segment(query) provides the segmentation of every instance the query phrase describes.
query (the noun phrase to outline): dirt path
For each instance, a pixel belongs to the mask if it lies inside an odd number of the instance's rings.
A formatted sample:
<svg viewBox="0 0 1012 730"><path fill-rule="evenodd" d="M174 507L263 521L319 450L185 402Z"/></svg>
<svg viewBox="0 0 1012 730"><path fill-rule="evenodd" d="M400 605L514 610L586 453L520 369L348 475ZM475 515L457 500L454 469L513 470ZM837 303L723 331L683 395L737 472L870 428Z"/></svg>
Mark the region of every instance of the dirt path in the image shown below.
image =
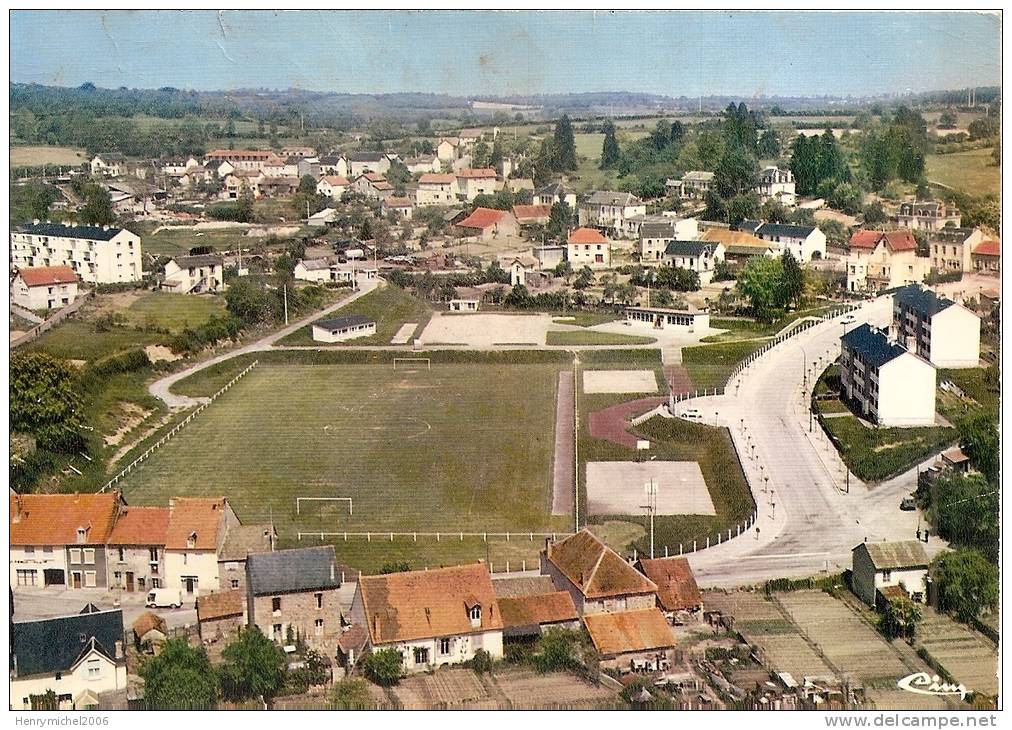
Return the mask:
<svg viewBox="0 0 1012 730"><path fill-rule="evenodd" d="M574 502L574 380L572 371L567 370L559 373L555 427L555 446L553 466L553 490L552 515L572 515Z"/></svg>

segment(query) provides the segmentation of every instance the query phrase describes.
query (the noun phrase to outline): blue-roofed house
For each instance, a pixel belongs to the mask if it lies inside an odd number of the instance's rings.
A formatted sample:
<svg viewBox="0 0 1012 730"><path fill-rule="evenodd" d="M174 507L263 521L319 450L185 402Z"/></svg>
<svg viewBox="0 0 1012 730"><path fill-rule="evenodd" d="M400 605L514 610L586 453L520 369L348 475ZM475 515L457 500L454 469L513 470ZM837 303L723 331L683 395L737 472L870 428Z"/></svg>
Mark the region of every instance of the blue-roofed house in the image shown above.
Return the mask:
<svg viewBox="0 0 1012 730"><path fill-rule="evenodd" d="M719 242L670 240L665 248L664 261L667 265L687 269L698 274L702 285L710 284L716 263L724 260L724 245Z"/></svg>
<svg viewBox="0 0 1012 730"><path fill-rule="evenodd" d="M893 324L898 339L911 351L916 353L939 368L976 368L980 361L980 317L965 307L915 283L895 291L893 298Z"/></svg>
<svg viewBox="0 0 1012 730"><path fill-rule="evenodd" d="M935 424L936 371L932 364L890 339L884 331L865 323L846 333L841 339L840 373L842 396L853 404L864 417L878 425L891 427L930 426Z"/></svg>

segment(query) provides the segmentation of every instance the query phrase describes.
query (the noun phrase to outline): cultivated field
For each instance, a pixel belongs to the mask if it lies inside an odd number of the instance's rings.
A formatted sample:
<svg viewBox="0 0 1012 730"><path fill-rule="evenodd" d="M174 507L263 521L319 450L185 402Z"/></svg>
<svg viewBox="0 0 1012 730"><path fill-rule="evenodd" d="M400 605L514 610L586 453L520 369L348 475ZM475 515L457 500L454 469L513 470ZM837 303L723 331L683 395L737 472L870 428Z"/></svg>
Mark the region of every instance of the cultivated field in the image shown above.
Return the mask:
<svg viewBox="0 0 1012 730"><path fill-rule="evenodd" d="M32 167L46 165L61 165L65 166L78 165L87 161L84 151L80 149L68 147L44 145L19 145L10 147L10 163L12 168L23 167Z"/></svg>
<svg viewBox="0 0 1012 730"><path fill-rule="evenodd" d="M978 634L961 624L925 605L923 622L918 628L918 645L922 647L951 675L970 690L992 695L998 692L997 672L998 668L998 658L995 646Z"/></svg>
<svg viewBox="0 0 1012 730"><path fill-rule="evenodd" d="M511 707L515 709L534 708L576 708L587 709L610 706L619 700L613 692L573 675L557 672L543 674L529 670L517 669L494 672L492 676L499 689Z"/></svg>
<svg viewBox="0 0 1012 730"><path fill-rule="evenodd" d="M272 515L283 538L291 540L296 531L428 531L541 530L549 527L556 380L560 365L432 365L432 370L396 371L389 365L281 365L262 363L121 483L130 503L163 504L170 495L227 495L244 521L266 520ZM352 497L354 515L345 503L303 503L302 516L296 516L295 497Z"/></svg>

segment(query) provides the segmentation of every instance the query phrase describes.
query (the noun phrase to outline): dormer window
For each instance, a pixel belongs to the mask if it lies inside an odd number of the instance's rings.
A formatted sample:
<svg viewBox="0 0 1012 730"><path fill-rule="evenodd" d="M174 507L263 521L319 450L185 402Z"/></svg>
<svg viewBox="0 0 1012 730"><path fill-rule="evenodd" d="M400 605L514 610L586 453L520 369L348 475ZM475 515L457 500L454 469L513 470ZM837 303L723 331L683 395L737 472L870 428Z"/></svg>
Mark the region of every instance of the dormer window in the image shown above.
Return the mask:
<svg viewBox="0 0 1012 730"><path fill-rule="evenodd" d="M87 529L83 527L79 527L76 531L76 537L77 543L84 543L87 537Z"/></svg>
<svg viewBox="0 0 1012 730"><path fill-rule="evenodd" d="M468 614L472 624L480 624L481 620L481 605L472 605L468 610Z"/></svg>
<svg viewBox="0 0 1012 730"><path fill-rule="evenodd" d="M197 538L197 533L192 531L187 538L187 548L194 548L196 544Z"/></svg>

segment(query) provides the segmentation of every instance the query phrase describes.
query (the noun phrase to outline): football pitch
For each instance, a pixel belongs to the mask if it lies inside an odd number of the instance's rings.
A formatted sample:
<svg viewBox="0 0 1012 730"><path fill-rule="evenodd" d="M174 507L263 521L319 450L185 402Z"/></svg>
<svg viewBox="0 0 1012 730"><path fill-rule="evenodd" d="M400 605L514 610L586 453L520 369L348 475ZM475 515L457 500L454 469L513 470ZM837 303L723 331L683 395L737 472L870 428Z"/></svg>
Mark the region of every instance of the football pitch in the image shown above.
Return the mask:
<svg viewBox="0 0 1012 730"><path fill-rule="evenodd" d="M432 363L431 369L395 370L391 364L261 364L203 412L119 484L130 504L166 504L169 496L227 496L244 523L273 519L283 540L293 540L298 531L533 531L550 528L554 414L558 365L535 364L507 365ZM353 511L346 502L301 501L301 514L296 515L296 497L351 497Z"/></svg>

